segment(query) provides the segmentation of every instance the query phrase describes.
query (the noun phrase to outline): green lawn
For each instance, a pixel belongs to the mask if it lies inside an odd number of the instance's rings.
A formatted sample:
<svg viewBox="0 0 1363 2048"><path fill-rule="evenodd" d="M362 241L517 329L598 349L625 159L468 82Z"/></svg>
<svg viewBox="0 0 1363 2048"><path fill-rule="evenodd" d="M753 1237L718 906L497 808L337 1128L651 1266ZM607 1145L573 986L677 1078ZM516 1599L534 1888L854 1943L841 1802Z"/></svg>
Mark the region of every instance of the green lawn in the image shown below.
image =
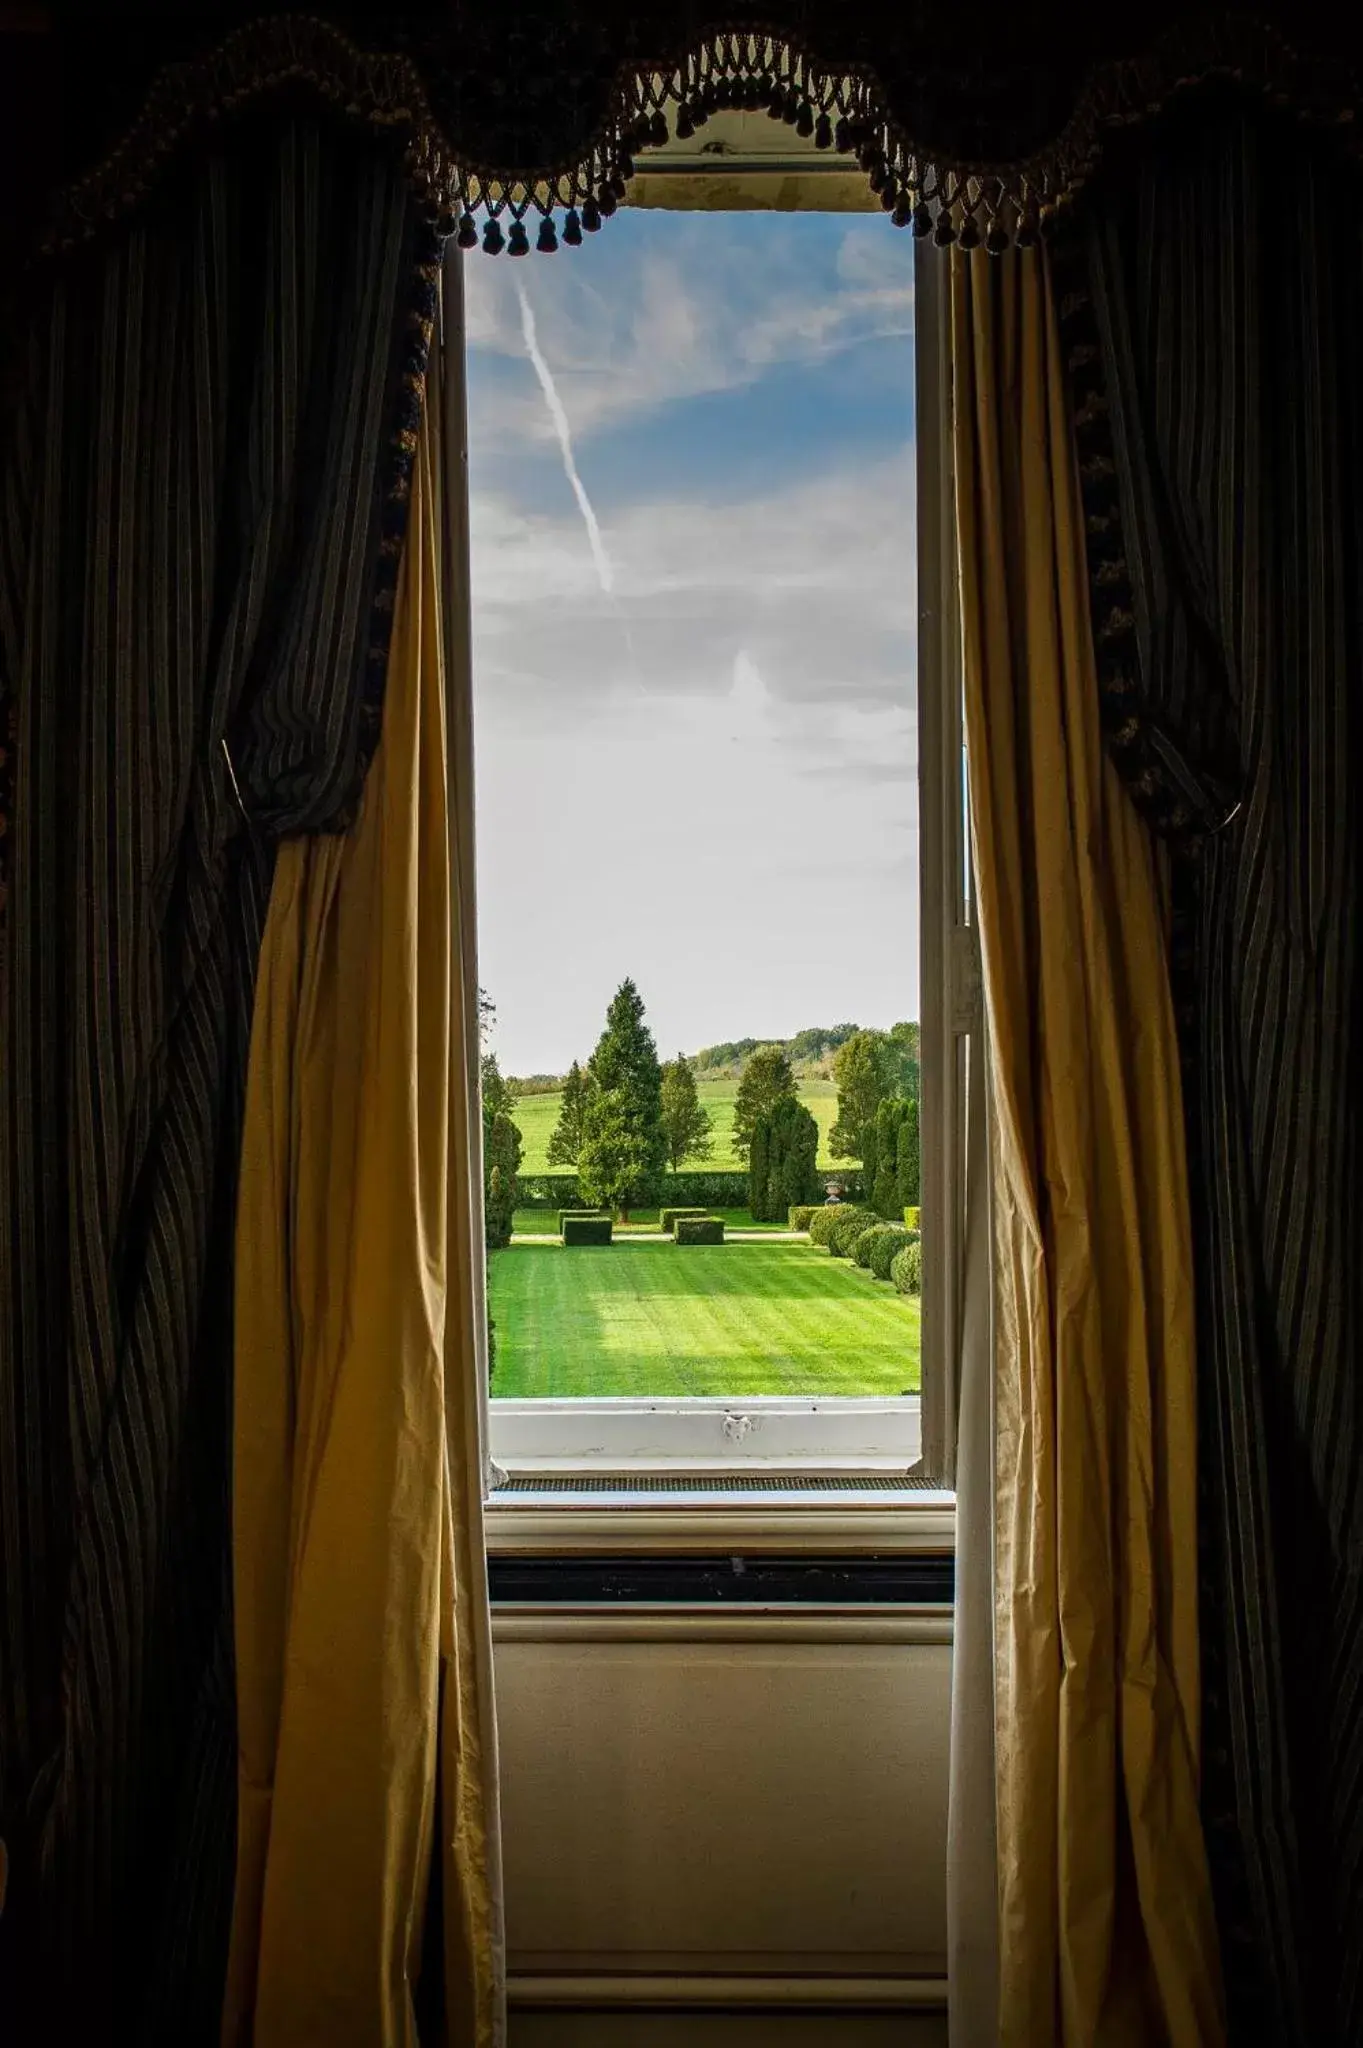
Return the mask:
<svg viewBox="0 0 1363 2048"><path fill-rule="evenodd" d="M513 1114L525 1142L521 1170L526 1175L550 1171L545 1154L560 1111L561 1095L556 1093L522 1096ZM714 1118L714 1156L703 1164L718 1171L741 1170L744 1163L733 1154L731 1145L733 1106L738 1084L735 1079L721 1079L697 1082L700 1100ZM841 1164L828 1154L827 1137L836 1116L836 1084L830 1080L807 1079L799 1083L800 1098L815 1116L820 1132L819 1167L831 1169ZM688 1162L689 1171L701 1162Z"/></svg>
<svg viewBox="0 0 1363 2048"><path fill-rule="evenodd" d="M670 1243L617 1242L609 1247L516 1244L490 1255L490 1307L496 1323L497 1357L493 1397L797 1394L899 1395L919 1387L920 1303L796 1238L772 1243L683 1248Z"/></svg>
<svg viewBox="0 0 1363 2048"><path fill-rule="evenodd" d="M557 1237L558 1231L558 1212L556 1208L518 1208L513 1217L513 1234L518 1235ZM746 1209L709 1208L704 1213L722 1218L731 1230L774 1232L784 1232L787 1226L784 1218L776 1223L756 1222ZM657 1231L660 1211L654 1208L631 1209L629 1224L621 1226L617 1221L614 1227L617 1235L622 1231Z"/></svg>

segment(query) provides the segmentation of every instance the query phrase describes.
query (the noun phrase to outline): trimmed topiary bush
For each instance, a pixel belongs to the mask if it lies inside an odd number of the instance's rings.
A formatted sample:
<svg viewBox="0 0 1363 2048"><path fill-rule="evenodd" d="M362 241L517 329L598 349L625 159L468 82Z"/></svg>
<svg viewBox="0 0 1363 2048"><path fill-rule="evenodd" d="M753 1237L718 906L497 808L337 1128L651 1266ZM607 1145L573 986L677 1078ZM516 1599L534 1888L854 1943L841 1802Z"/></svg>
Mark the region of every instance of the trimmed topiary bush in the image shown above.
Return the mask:
<svg viewBox="0 0 1363 2048"><path fill-rule="evenodd" d="M922 1283L922 1258L921 1241L912 1241L904 1246L895 1256L890 1266L890 1276L897 1290L904 1294L921 1295Z"/></svg>
<svg viewBox="0 0 1363 2048"><path fill-rule="evenodd" d="M566 1218L571 1215L586 1215L603 1216L610 1213L603 1209L591 1209L584 1205L580 1205L576 1207L559 1210L557 1219L559 1235L562 1235Z"/></svg>
<svg viewBox="0 0 1363 2048"><path fill-rule="evenodd" d="M869 1269L872 1244L882 1225L872 1224L863 1229L854 1240L851 1251L851 1259L858 1267Z"/></svg>
<svg viewBox="0 0 1363 2048"><path fill-rule="evenodd" d="M879 1219L869 1210L845 1206L841 1217L835 1222L828 1238L828 1249L833 1257L851 1258L858 1237L868 1228L878 1223Z"/></svg>
<svg viewBox="0 0 1363 2048"><path fill-rule="evenodd" d="M674 1228L679 1219L708 1215L708 1211L702 1207L668 1207L660 1210L659 1227L664 1234L673 1234Z"/></svg>
<svg viewBox="0 0 1363 2048"><path fill-rule="evenodd" d="M724 1243L724 1222L722 1218L700 1216L680 1217L675 1226L675 1240L680 1245L717 1245Z"/></svg>
<svg viewBox="0 0 1363 2048"><path fill-rule="evenodd" d="M892 1225L885 1225L878 1234L871 1247L868 1262L869 1268L875 1278L887 1282L890 1278L893 1259L905 1246L916 1241L910 1232Z"/></svg>
<svg viewBox="0 0 1363 2048"><path fill-rule="evenodd" d="M612 1220L610 1216L576 1212L565 1215L562 1230L562 1238L564 1246L585 1245L609 1245L612 1241Z"/></svg>
<svg viewBox="0 0 1363 2048"><path fill-rule="evenodd" d="M833 1227L848 1211L848 1204L830 1204L815 1210L808 1225L811 1241L827 1249Z"/></svg>
<svg viewBox="0 0 1363 2048"><path fill-rule="evenodd" d="M915 1205L906 1205L903 1210L903 1220L906 1228L915 1232L921 1230L921 1206Z"/></svg>
<svg viewBox="0 0 1363 2048"><path fill-rule="evenodd" d="M809 1231L813 1216L819 1212L815 1205L802 1205L788 1207L788 1227L795 1231Z"/></svg>
<svg viewBox="0 0 1363 2048"><path fill-rule="evenodd" d="M870 1212L859 1205L848 1203L840 1203L817 1209L811 1217L809 1231L810 1241L830 1250L833 1233L845 1223L849 1217L859 1219L862 1229L878 1220Z"/></svg>

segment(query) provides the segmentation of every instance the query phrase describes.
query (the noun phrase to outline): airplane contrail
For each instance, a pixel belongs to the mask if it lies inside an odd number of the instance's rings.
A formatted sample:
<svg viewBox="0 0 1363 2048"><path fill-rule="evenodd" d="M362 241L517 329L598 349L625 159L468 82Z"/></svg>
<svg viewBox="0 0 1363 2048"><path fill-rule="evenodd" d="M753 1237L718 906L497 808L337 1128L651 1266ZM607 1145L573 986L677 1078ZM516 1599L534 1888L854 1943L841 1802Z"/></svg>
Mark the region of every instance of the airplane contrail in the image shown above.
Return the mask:
<svg viewBox="0 0 1363 2048"><path fill-rule="evenodd" d="M568 420L551 372L538 345L534 315L520 278L515 282L520 304L523 337L528 356L537 376L559 442L565 474L579 506L586 526L591 551L603 592L609 596L613 593L613 569L605 548L599 524L575 463Z"/></svg>

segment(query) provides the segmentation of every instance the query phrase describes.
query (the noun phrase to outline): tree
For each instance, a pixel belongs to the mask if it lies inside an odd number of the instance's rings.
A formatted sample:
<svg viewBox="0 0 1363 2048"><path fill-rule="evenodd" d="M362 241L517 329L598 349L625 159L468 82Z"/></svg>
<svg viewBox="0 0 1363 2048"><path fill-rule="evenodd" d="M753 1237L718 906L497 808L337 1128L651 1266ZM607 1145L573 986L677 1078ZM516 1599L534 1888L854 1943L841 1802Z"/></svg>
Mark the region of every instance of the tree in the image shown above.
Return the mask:
<svg viewBox="0 0 1363 2048"><path fill-rule="evenodd" d="M708 1160L713 1153L713 1123L709 1112L700 1104L693 1070L684 1055L679 1054L675 1060L664 1065L661 1071L661 1115L667 1146L667 1155L673 1171L678 1171L685 1159Z"/></svg>
<svg viewBox="0 0 1363 2048"><path fill-rule="evenodd" d="M508 1115L498 1113L492 1118L485 1145L484 1164L484 1200L485 1242L489 1250L504 1247L510 1241L518 1191L518 1171L522 1155L521 1132Z"/></svg>
<svg viewBox="0 0 1363 2048"><path fill-rule="evenodd" d="M559 1118L549 1141L546 1156L548 1165L576 1165L582 1145L584 1113L594 1085L591 1074L574 1059L564 1080Z"/></svg>
<svg viewBox="0 0 1363 2048"><path fill-rule="evenodd" d="M498 1115L510 1116L518 1100L517 1090L510 1080L502 1076L496 1054L486 1050L481 1056L481 1099L485 1139L490 1129L492 1120Z"/></svg>
<svg viewBox="0 0 1363 2048"><path fill-rule="evenodd" d="M887 1064L887 1080L892 1093L900 1097L917 1099L921 1092L920 1065L920 1028L917 1022L902 1021L894 1024L885 1036L885 1053Z"/></svg>
<svg viewBox="0 0 1363 2048"><path fill-rule="evenodd" d="M876 1122L873 1117L862 1129L861 1135L860 1154L862 1169L862 1180L868 1202L879 1164ZM839 1127L835 1122L834 1131Z"/></svg>
<svg viewBox="0 0 1363 2048"><path fill-rule="evenodd" d="M511 1116L517 1100L516 1088L501 1073L496 1055L487 1045L495 1019L495 1005L481 988L478 993L480 1038L483 1048L480 1065L483 1154L483 1191L485 1243L488 1249L500 1248L509 1242L518 1192L518 1171L522 1155L522 1135Z"/></svg>
<svg viewBox="0 0 1363 2048"><path fill-rule="evenodd" d="M773 1220L769 1207L770 1127L771 1113L763 1110L755 1119L749 1142L748 1206L750 1214L757 1222Z"/></svg>
<svg viewBox="0 0 1363 2048"><path fill-rule="evenodd" d="M834 1060L834 1076L838 1091L838 1115L830 1133L830 1149L834 1157L862 1160L865 1135L883 1098L890 1093L884 1033L863 1029L839 1047Z"/></svg>
<svg viewBox="0 0 1363 2048"><path fill-rule="evenodd" d="M816 1169L819 1135L818 1124L810 1110L793 1097L785 1097L771 1111L768 1162L768 1202L772 1220L783 1220L791 1207L819 1200L822 1192Z"/></svg>
<svg viewBox="0 0 1363 2048"><path fill-rule="evenodd" d="M755 1221L783 1221L790 1207L818 1200L820 1191L816 1167L819 1136L817 1122L809 1110L793 1095L787 1095L757 1117L750 1142L749 1207Z"/></svg>
<svg viewBox="0 0 1363 2048"><path fill-rule="evenodd" d="M899 1199L897 1166L899 1135L910 1103L902 1098L892 1097L881 1102L869 1131L868 1149L875 1152L875 1171L863 1160L864 1177L868 1183L866 1192L872 1207L884 1218L898 1218L902 1205Z"/></svg>
<svg viewBox="0 0 1363 2048"><path fill-rule="evenodd" d="M912 1098L906 1106L906 1113L900 1125L897 1149L897 1192L899 1208L921 1204L921 1155L920 1108L918 1100Z"/></svg>
<svg viewBox="0 0 1363 2048"><path fill-rule="evenodd" d="M739 1158L747 1158L756 1121L759 1115L774 1108L783 1097L796 1097L796 1087L789 1059L781 1045L769 1044L757 1048L746 1061L736 1094L733 1114L732 1149Z"/></svg>
<svg viewBox="0 0 1363 2048"><path fill-rule="evenodd" d="M623 981L608 1009L605 1028L589 1063L593 1086L583 1113L578 1169L580 1191L587 1200L617 1209L621 1221L627 1221L629 1206L650 1199L658 1190L667 1157L667 1140L662 1121L661 1073L653 1037L644 1022L644 1005L632 980Z"/></svg>

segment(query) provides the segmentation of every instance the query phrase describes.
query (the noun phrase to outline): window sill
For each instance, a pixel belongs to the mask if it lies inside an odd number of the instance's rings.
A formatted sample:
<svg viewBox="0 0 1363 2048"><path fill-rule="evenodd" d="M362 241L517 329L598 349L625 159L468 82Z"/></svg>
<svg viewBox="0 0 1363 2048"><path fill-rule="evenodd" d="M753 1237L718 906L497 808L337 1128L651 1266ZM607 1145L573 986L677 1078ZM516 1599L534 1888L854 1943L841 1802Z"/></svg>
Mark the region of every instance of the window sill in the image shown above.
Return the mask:
<svg viewBox="0 0 1363 2048"><path fill-rule="evenodd" d="M907 1473L922 1453L920 1397L819 1399L764 1395L730 1400L711 1397L625 1398L491 1401L490 1446L493 1460L501 1469L518 1474L734 1474L795 1472L845 1476Z"/></svg>

